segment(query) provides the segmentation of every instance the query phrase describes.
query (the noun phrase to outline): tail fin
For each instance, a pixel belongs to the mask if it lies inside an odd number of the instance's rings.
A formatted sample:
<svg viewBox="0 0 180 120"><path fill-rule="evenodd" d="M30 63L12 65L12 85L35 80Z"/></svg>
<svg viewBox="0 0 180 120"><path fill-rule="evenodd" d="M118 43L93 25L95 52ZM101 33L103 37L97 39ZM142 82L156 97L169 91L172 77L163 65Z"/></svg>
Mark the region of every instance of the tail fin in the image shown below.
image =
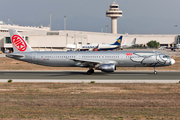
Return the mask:
<svg viewBox="0 0 180 120"><path fill-rule="evenodd" d="M17 31L13 29L9 29L9 33L10 35L11 41L13 45L14 52L27 52L34 51L22 37Z"/></svg>
<svg viewBox="0 0 180 120"><path fill-rule="evenodd" d="M133 45L137 44L136 43L136 38L134 38L134 40L130 43Z"/></svg>
<svg viewBox="0 0 180 120"><path fill-rule="evenodd" d="M113 45L121 45L122 39L123 36L120 36L114 44L110 44Z"/></svg>
<svg viewBox="0 0 180 120"><path fill-rule="evenodd" d="M126 39L124 39L121 44L121 46L124 45L126 45Z"/></svg>

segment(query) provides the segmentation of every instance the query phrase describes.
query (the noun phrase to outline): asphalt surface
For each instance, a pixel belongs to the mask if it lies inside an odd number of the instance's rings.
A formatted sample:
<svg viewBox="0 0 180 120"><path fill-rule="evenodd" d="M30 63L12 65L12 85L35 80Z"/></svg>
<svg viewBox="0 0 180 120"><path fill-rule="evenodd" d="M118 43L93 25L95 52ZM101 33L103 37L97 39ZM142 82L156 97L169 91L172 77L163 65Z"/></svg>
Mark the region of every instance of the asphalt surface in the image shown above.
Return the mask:
<svg viewBox="0 0 180 120"><path fill-rule="evenodd" d="M47 79L52 80L64 80L68 79L75 80L94 80L92 79L101 80L180 80L180 71L166 72L162 71L158 71L158 74L156 75L152 72L154 71L117 71L113 73L105 73L98 71L94 71L96 72L91 75L86 75L86 71L0 71L0 80L3 79L39 79L43 80Z"/></svg>

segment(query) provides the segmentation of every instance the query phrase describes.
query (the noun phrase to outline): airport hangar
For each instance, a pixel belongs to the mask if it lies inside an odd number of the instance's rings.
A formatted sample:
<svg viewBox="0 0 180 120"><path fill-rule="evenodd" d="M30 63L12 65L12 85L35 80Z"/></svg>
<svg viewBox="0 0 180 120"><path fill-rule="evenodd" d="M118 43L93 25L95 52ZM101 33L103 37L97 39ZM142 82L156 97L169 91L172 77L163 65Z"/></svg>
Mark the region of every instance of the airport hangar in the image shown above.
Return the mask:
<svg viewBox="0 0 180 120"><path fill-rule="evenodd" d="M16 29L25 39L34 50L41 51L66 51L66 44L79 44L77 43L86 44L96 44L94 43L101 44L110 44L115 42L118 37L122 35L123 39L127 39L127 44L131 43L134 38L136 38L136 44L142 45L146 45L149 41L154 40L158 41L159 42L161 46L173 46L178 43L178 39L180 42L180 35L172 34L118 34L95 32L75 31L66 30L54 31L50 31L50 27L46 27L40 26L40 27L20 26L16 25L4 24L1 20L0 23L0 51L4 52L8 50L11 51L13 50L8 29Z"/></svg>

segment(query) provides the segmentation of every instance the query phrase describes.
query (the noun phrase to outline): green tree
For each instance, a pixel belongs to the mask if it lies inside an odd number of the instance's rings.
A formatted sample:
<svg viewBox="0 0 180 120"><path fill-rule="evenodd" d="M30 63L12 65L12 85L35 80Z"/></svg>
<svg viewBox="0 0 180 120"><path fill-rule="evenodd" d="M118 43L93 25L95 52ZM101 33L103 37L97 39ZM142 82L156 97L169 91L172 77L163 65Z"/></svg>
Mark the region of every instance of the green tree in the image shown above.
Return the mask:
<svg viewBox="0 0 180 120"><path fill-rule="evenodd" d="M159 47L160 43L155 40L151 40L151 41L147 43L148 47L152 48L156 48Z"/></svg>

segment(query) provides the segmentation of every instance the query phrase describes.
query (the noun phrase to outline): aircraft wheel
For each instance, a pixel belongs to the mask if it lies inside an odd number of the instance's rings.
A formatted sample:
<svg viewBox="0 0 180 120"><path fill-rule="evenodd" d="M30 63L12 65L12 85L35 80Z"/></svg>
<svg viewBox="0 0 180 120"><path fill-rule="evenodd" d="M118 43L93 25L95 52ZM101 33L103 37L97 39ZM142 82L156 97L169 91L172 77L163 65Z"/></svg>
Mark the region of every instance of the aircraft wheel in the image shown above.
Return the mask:
<svg viewBox="0 0 180 120"><path fill-rule="evenodd" d="M90 71L89 69L87 72L87 75L91 75L92 73L91 69Z"/></svg>
<svg viewBox="0 0 180 120"><path fill-rule="evenodd" d="M91 75L91 74L95 72L93 71L95 70L91 69L87 71L87 75Z"/></svg>
<svg viewBox="0 0 180 120"><path fill-rule="evenodd" d="M92 72L88 70L87 73L87 75L91 75L92 73Z"/></svg>
<svg viewBox="0 0 180 120"><path fill-rule="evenodd" d="M156 75L157 74L156 67L154 67L154 74Z"/></svg>

